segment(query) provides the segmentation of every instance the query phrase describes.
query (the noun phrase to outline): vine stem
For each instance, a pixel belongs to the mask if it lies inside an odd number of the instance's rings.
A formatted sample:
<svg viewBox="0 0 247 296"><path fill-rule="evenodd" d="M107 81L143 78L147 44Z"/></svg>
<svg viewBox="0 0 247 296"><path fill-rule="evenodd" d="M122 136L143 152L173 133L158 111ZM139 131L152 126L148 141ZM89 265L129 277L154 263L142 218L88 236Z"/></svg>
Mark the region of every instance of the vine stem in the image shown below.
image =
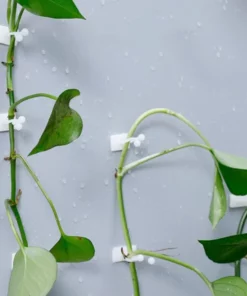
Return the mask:
<svg viewBox="0 0 247 296"><path fill-rule="evenodd" d="M183 116L171 110L164 108L155 108L157 109L152 109L144 113L135 121L130 130L128 134L127 138L131 138L136 130L140 123L148 117L155 114L163 114L172 116L178 119L183 122L191 128L203 141L207 146L211 147L210 143L209 142L202 134L199 130L199 129ZM122 170L126 157L128 151L129 143L126 143L123 148L123 150L120 158L119 169Z"/></svg>
<svg viewBox="0 0 247 296"><path fill-rule="evenodd" d="M23 7L20 11L18 16L17 19L15 27L15 31L17 31L19 27L21 19L25 10Z"/></svg>
<svg viewBox="0 0 247 296"><path fill-rule="evenodd" d="M28 246L28 243L24 227L17 207L15 203L16 197L16 161L14 157L15 153L15 137L14 128L12 123L10 123L9 126L10 155L10 165L11 187L11 199L13 203L11 207L13 213L16 219L20 232L23 243L24 246ZM15 102L15 99L13 83L13 68L14 64L15 42L15 37L11 36L10 44L8 49L6 66L7 68L6 78L7 84L7 91L9 98L10 109ZM7 16L9 21L9 30L10 32L14 31L16 27L15 20L16 20L17 2L14 0L8 2L7 12ZM9 119L13 119L14 115L9 117ZM19 23L17 27L18 30Z"/></svg>
<svg viewBox="0 0 247 296"><path fill-rule="evenodd" d="M153 257L163 260L168 261L181 266L190 270L196 273L205 283L207 285L213 296L215 295L212 285L208 278L201 272L196 268L186 263L174 258L170 257L166 255L160 254L154 252L143 250L139 249L141 250L134 251L131 255L130 257L138 255L141 255Z"/></svg>
<svg viewBox="0 0 247 296"><path fill-rule="evenodd" d="M12 0L8 0L7 7L7 19L9 25L10 23L11 14Z"/></svg>
<svg viewBox="0 0 247 296"><path fill-rule="evenodd" d="M66 235L65 234L62 227L60 222L59 219L57 212L54 205L52 201L45 190L41 184L39 180L32 169L31 168L27 162L21 155L17 154L15 157L18 159L20 159L25 167L32 177L37 184L39 188L43 194L49 204L51 208L57 224L59 230L62 236Z"/></svg>
<svg viewBox="0 0 247 296"><path fill-rule="evenodd" d="M169 151L164 151L160 153L155 154L141 160L133 163L125 167L124 166L129 147L129 143L125 143L120 158L119 166L118 166L116 182L117 192L117 196L120 214L121 223L128 254L133 254L131 239L128 226L124 203L122 186L123 178L127 171L131 167L136 167L150 160L171 152L181 149L186 147L173 148ZM193 130L203 141L207 145L201 145L201 148L211 151L211 146L209 142L193 124L188 120L180 114L168 109L162 108L155 108L157 109L152 109L144 113L135 121L130 130L126 138L131 138L134 134L140 123L150 116L156 114L163 114L172 116L178 119L183 122ZM135 263L130 263L130 269L134 291L134 296L140 296L138 278L136 270Z"/></svg>
<svg viewBox="0 0 247 296"><path fill-rule="evenodd" d="M237 229L237 234L242 234L245 226L246 220L247 222L247 209L246 209L243 214L239 223L238 230ZM235 276L241 277L241 260L235 262Z"/></svg>
<svg viewBox="0 0 247 296"><path fill-rule="evenodd" d="M16 107L22 103L28 100L39 97L43 97L48 98L53 100L57 100L57 97L49 94L43 93L35 93L37 94L30 95L23 98L17 101L13 104L11 106L9 109L9 116L13 116L15 112Z"/></svg>
<svg viewBox="0 0 247 296"><path fill-rule="evenodd" d="M207 146L202 144L192 143L187 143L189 144L184 144L176 147L161 151L161 152L150 155L139 160L131 163L125 166L122 171L122 175L124 175L129 171L137 167L138 166L146 163L161 156L169 154L169 153L177 151L186 148L193 147L197 147L210 151L212 149Z"/></svg>
<svg viewBox="0 0 247 296"><path fill-rule="evenodd" d="M9 200L5 200L5 206L8 219L12 230L16 239L16 240L18 243L23 253L25 253L24 250L24 246L15 227L14 223L9 210L10 205L9 204Z"/></svg>

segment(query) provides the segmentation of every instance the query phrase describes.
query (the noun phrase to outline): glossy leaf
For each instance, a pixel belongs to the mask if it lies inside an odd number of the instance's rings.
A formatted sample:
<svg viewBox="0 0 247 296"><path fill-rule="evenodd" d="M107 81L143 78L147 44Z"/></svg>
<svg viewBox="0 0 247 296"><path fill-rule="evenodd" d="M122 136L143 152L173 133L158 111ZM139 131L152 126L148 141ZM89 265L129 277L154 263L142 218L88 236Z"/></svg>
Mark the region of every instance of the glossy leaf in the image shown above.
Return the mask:
<svg viewBox="0 0 247 296"><path fill-rule="evenodd" d="M77 139L81 134L83 126L82 120L79 114L75 110L71 109L69 105L71 100L72 99L80 94L79 90L73 89L64 91L60 96L59 96L55 104L47 125L38 143L29 155L33 155L53 148L57 146L67 145Z"/></svg>
<svg viewBox="0 0 247 296"><path fill-rule="evenodd" d="M63 235L60 239L50 251L53 255L56 258L57 262L83 262L91 260L94 257L95 251L94 247L92 243L89 239L82 237L78 237Z"/></svg>
<svg viewBox="0 0 247 296"><path fill-rule="evenodd" d="M225 182L231 193L235 195L246 195L247 193L247 159L245 158L235 156L224 153L219 151L213 150L213 153L218 163L220 171Z"/></svg>
<svg viewBox="0 0 247 296"><path fill-rule="evenodd" d="M203 240L199 241L203 246L206 254L210 260L211 260L217 263L229 263L237 261L243 258L247 255L247 234L243 234L239 235L236 235L218 239L214 240Z"/></svg>
<svg viewBox="0 0 247 296"><path fill-rule="evenodd" d="M56 279L57 273L57 266L56 261L52 254L44 249L35 247L24 248L24 254L20 249L17 253L15 257L9 285L8 296L46 296L51 289Z"/></svg>
<svg viewBox="0 0 247 296"><path fill-rule="evenodd" d="M224 187L221 176L217 168L216 169L215 174L214 187L210 210L209 218L212 224L213 228L215 228L220 220L223 218L226 213L227 209L227 200Z"/></svg>
<svg viewBox="0 0 247 296"><path fill-rule="evenodd" d="M247 284L242 278L238 277L230 276L231 277L227 277L219 279L212 283L213 291L214 289L215 296L247 296Z"/></svg>
<svg viewBox="0 0 247 296"><path fill-rule="evenodd" d="M85 19L81 14L76 6L73 1L74 0L55 0L57 1L51 0L17 0L18 3L27 10L33 14L45 17L61 19L72 19L74 18Z"/></svg>

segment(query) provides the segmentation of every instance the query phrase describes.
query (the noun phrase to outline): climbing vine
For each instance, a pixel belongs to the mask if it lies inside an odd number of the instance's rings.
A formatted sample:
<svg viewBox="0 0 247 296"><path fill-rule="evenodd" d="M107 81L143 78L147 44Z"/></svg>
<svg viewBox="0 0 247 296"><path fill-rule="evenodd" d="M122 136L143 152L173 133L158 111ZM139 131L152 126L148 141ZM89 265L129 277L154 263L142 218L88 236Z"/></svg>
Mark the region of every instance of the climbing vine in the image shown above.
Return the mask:
<svg viewBox="0 0 247 296"><path fill-rule="evenodd" d="M55 207L51 199L25 158L17 150L15 143L15 130L20 130L25 121L23 116L17 117L19 105L29 100L39 97L44 97L56 101L47 124L37 144L30 152L29 156L46 151L55 147L69 144L78 138L81 134L83 127L83 123L79 114L74 110L70 108L70 101L81 94L78 89L68 89L61 93L58 97L48 94L41 93L33 94L16 101L13 77L15 58L15 52L18 45L28 33L27 29L19 30L20 23L25 10L42 17L59 18L73 18L84 19L76 6L72 0L50 1L52 0L8 0L7 7L7 19L9 27L10 37L10 44L8 48L7 59L3 64L6 68L7 93L9 98L9 106L8 115L9 131L10 151L9 156L4 159L10 163L10 173L11 189L10 198L5 201L6 210L10 225L20 249L15 256L8 291L8 296L44 296L48 294L52 287L57 277L57 262L84 262L92 259L95 252L94 246L90 240L84 237L73 236L67 235L64 231L60 221ZM17 173L16 166L17 161L23 164L34 180L49 204L61 235L60 239L50 250L46 250L40 247L29 246L28 240L22 220L18 208L19 203L22 193L21 189L17 190L16 177ZM13 218L11 214L11 210L16 220L19 231L16 228Z"/></svg>
<svg viewBox="0 0 247 296"><path fill-rule="evenodd" d="M180 114L170 110L161 108L150 110L141 115L133 124L128 134L127 139L133 139L137 127L148 117L157 114L162 114L175 117L191 128L201 139L204 143L189 143L156 153L126 165L125 163L130 143L127 141L124 146L121 155L116 175L116 184L118 201L121 221L126 247L121 249L122 257L123 261L129 262L130 270L133 284L134 296L141 296L138 277L135 262L144 259L137 256L148 256L150 265L154 263L153 257L179 265L196 273L203 281L207 286L212 295L217 296L247 296L247 283L242 279L238 273L234 276L225 277L212 282L200 271L196 268L175 258L171 257L160 252L156 252L140 249L133 249L129 228L125 211L123 192L122 187L123 179L129 171L135 169L139 166L152 160L179 150L191 147L197 147L208 151L212 157L215 167L215 174L212 199L210 209L209 218L214 229L220 220L224 217L227 211L227 199L224 187L224 182L232 194L239 195L247 195L247 159L242 158L227 154L214 149L196 126ZM208 257L216 262L221 263L235 262L245 257L247 253L247 235L245 234L212 241L199 241L204 247ZM241 221L238 233L242 233L247 214L245 213ZM239 269L239 263L237 263L237 272ZM130 260L136 258L138 260Z"/></svg>

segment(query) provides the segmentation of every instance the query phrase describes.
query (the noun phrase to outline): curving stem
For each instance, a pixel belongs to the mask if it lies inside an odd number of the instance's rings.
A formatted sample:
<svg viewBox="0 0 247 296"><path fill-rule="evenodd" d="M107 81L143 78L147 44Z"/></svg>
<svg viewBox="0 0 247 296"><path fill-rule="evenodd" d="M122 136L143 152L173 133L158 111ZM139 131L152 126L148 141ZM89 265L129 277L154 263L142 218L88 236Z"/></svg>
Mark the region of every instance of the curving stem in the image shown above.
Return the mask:
<svg viewBox="0 0 247 296"><path fill-rule="evenodd" d="M138 250L134 252L133 253L130 257L132 256L141 255L153 257L163 260L168 261L181 266L190 270L196 273L204 282L207 286L211 292L213 296L215 296L215 294L211 283L205 275L196 268L192 266L187 263L181 261L177 259L170 257L169 256L153 252L144 250Z"/></svg>
<svg viewBox="0 0 247 296"><path fill-rule="evenodd" d="M116 177L117 196L120 215L121 223L128 254L133 254L132 245L131 239L128 226L125 208L123 195L122 184L124 176L130 168L134 168L148 161L177 150L191 146L197 146L211 151L211 147L209 142L193 124L180 114L168 109L160 108L152 109L144 113L135 121L130 130L128 134L127 138L131 138L134 134L136 130L140 123L148 117L155 114L163 114L172 116L178 119L183 122L191 128L203 141L207 145L195 144L188 144L184 145L152 155L124 167L127 154L128 153L129 143L125 144L122 151ZM134 296L140 296L139 284L138 277L136 270L135 263L130 263L130 271L131 273L134 292Z"/></svg>
<svg viewBox="0 0 247 296"><path fill-rule="evenodd" d="M246 209L243 214L239 223L238 230L237 229L237 234L242 234L247 220L247 209ZM235 263L235 276L241 277L241 260L240 260L236 262Z"/></svg>
<svg viewBox="0 0 247 296"><path fill-rule="evenodd" d="M17 154L16 157L16 158L21 160L23 164L34 180L38 186L42 193L46 199L50 206L57 224L59 230L61 235L64 236L65 234L61 225L56 209L52 201L45 190L41 184L39 180L32 169L31 168L27 162L22 156Z"/></svg>

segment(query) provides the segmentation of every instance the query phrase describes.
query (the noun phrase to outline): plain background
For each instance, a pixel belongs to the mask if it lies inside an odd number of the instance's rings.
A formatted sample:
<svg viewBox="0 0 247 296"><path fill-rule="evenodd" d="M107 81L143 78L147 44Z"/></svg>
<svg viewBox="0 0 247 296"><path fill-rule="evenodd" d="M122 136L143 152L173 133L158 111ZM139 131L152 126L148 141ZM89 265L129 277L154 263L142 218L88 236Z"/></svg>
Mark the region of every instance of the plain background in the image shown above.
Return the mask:
<svg viewBox="0 0 247 296"><path fill-rule="evenodd" d="M140 1L81 0L76 2L82 13L87 17L87 21L53 20L37 17L25 12L21 26L30 29L30 34L18 48L16 56L15 85L17 98L39 92L45 92L57 95L69 87L81 89L81 96L73 101L72 105L81 115L84 121L84 128L82 137L69 146L57 148L28 159L56 206L64 228L69 235L76 234L91 238L97 250L95 259L89 263L60 265L58 279L49 296L85 295L96 296L114 295L123 296L132 295L132 285L128 268L125 264L111 264L111 247L124 243L116 200L114 173L119 161L120 153L111 153L109 147L109 135L116 133L127 132L135 119L149 108L164 107L180 112L198 126L215 148L231 153L247 157L246 143L247 77L247 36L247 2L243 0L172 0ZM187 149L162 158L136 170L125 178L124 191L132 241L140 247L153 250L171 247L178 248L169 253L199 268L212 280L234 274L232 265L215 265L207 259L197 240L227 236L235 233L242 210L231 210L214 232L208 220L211 190L213 186L213 162L207 152L196 149ZM153 266L143 263L138 265L138 270L142 296L158 295L183 296L211 295L206 286L194 273L166 262L158 262ZM18 186L23 192L20 208L31 245L49 248L57 241L59 235L49 206L23 167L18 163ZM177 120L163 116L155 116L145 121L137 131L145 133L147 140L143 149L130 149L130 158L135 160L148 154L186 142L200 142L197 136ZM0 295L6 295L10 271L11 253L18 249L7 220L3 202L10 194L9 164L3 161L9 150L8 134L4 133L0 135L0 237ZM17 133L17 148L25 158L37 142L49 117L54 102L47 99L37 99L24 104L19 109L19 115L24 115L27 119L24 129ZM7 112L8 100L5 94L5 67L0 67L0 112ZM6 24L5 15L6 0L0 0L0 24ZM0 59L5 60L6 48L0 44ZM242 276L247 278L246 263Z"/></svg>

